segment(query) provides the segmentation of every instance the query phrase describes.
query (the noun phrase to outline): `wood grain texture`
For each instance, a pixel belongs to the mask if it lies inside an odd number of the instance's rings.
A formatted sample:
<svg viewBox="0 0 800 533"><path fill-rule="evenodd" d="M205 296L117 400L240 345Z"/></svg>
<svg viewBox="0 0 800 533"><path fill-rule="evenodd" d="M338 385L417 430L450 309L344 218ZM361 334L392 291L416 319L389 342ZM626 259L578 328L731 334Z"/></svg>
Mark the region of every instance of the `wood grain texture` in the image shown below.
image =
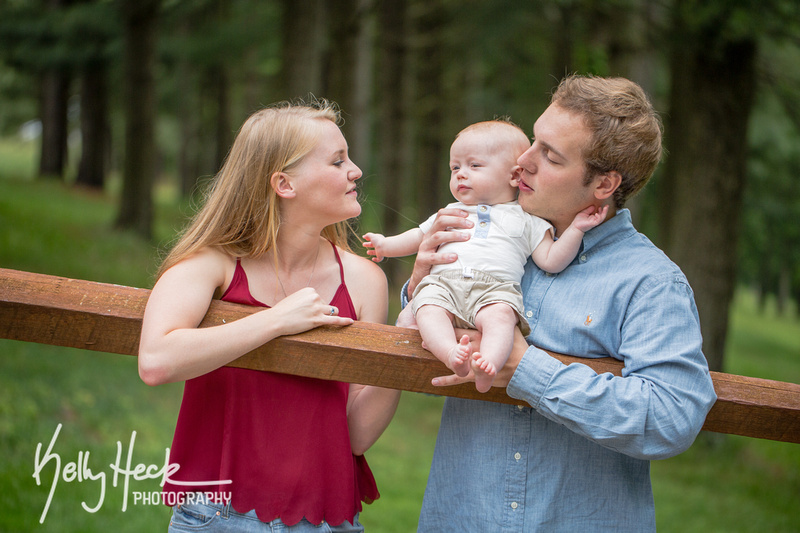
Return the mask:
<svg viewBox="0 0 800 533"><path fill-rule="evenodd" d="M232 362L232 366L387 387L411 391L512 404L521 402L506 395L503 388L495 388L485 394L478 393L472 384L437 389L429 383L433 377L446 374L448 370L420 345L420 337L416 330L359 322L345 328L320 328L301 334L278 338ZM0 338L47 344L128 355L137 355L143 314L149 290L4 269L0 269ZM718 400L708 415L703 430L789 442L800 443L800 385L776 381L712 372ZM250 307L214 300L200 327L233 321L255 311ZM589 359L553 354L565 364L583 363L599 373L609 372L619 375L623 364L611 358Z"/></svg>

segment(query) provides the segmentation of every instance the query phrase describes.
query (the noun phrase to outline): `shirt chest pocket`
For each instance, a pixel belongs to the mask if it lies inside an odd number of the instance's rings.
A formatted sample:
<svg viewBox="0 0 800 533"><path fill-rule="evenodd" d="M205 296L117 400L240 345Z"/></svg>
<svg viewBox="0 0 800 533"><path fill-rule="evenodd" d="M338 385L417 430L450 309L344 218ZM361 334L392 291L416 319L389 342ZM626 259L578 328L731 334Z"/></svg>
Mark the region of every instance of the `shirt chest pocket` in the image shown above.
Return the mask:
<svg viewBox="0 0 800 533"><path fill-rule="evenodd" d="M496 224L498 229L505 234L512 238L519 238L523 236L524 228L525 225L523 216L519 213L512 211L507 211L509 212L502 213L498 216Z"/></svg>

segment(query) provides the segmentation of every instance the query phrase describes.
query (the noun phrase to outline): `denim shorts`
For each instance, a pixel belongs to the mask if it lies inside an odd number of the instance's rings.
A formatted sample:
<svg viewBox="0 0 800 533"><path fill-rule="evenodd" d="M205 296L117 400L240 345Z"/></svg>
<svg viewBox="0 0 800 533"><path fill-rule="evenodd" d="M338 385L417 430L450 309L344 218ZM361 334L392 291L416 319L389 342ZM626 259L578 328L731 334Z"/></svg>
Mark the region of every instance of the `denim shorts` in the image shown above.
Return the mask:
<svg viewBox="0 0 800 533"><path fill-rule="evenodd" d="M353 519L352 524L347 521L334 527L326 522L315 525L304 519L292 526L285 525L279 518L267 523L260 521L253 510L243 514L234 510L229 503L217 503L198 497L189 502L174 506L168 532L173 533L192 531L219 532L265 533L277 532L298 533L312 532L317 533L363 533L364 529L358 519L358 513Z"/></svg>

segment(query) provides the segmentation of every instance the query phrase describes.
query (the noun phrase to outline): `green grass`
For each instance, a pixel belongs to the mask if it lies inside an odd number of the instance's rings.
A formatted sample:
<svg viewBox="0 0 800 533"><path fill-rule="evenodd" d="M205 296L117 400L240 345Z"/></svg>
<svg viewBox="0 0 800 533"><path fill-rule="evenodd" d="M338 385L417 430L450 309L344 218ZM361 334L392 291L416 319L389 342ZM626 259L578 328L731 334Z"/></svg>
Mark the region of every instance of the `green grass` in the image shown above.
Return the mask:
<svg viewBox="0 0 800 533"><path fill-rule="evenodd" d="M165 530L170 515L167 507L134 504L132 491L158 491L158 483L152 480L130 481L128 508L123 512L123 486L113 487L109 464L115 462L118 441L125 458L133 431L137 432L132 464L163 465L165 449L170 446L182 386L147 387L139 380L134 358L12 341L0 340L0 506L0 531L105 531L132 532ZM152 244L111 229L116 209L112 198L30 179L33 160L29 148L0 143L0 267L142 287L149 287L158 256ZM659 531L747 532L752 531L797 532L800 528L800 445L729 436L722 439L701 439L682 456L652 463ZM362 519L370 532L414 532L433 451L442 398L404 392L396 418L383 437L367 454L383 497L363 510ZM727 364L729 372L800 383L800 324L795 310L790 317L779 317L772 307L760 315L750 292L738 292L732 316ZM96 506L100 492L98 481L59 481L44 524L39 524L55 470L55 460L43 465L40 487L33 477L37 444L47 448L59 423L63 426L53 450L61 457L63 467L90 452L88 463L95 472L108 472L104 505L95 513L89 513L80 505ZM168 238L177 226L178 209L161 205L158 243Z"/></svg>
<svg viewBox="0 0 800 533"><path fill-rule="evenodd" d="M5 179L30 180L33 175L38 156L38 146L32 141L24 141L18 138L5 138L0 140L0 167L2 168L0 178Z"/></svg>
<svg viewBox="0 0 800 533"><path fill-rule="evenodd" d="M678 457L653 463L652 472L659 531L704 532L714 531L725 532L800 532L800 445L788 443L733 436L718 439L702 434L694 446ZM731 317L726 358L726 372L736 374L795 383L800 383L800 318L794 310L785 316L778 315L772 302L763 312L759 312L752 292L740 288L736 296Z"/></svg>

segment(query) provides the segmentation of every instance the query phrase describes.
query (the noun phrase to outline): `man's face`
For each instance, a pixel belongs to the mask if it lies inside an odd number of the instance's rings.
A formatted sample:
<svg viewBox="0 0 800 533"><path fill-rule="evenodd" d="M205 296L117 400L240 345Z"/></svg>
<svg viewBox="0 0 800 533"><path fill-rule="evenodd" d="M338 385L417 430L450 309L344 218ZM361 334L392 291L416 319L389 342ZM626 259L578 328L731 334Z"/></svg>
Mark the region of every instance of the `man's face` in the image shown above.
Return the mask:
<svg viewBox="0 0 800 533"><path fill-rule="evenodd" d="M520 179L518 201L525 211L550 221L559 235L568 227L577 213L588 206L596 203L591 186L585 186L583 182L587 167L581 152L590 139L590 132L580 117L553 104L549 106L534 124L534 140L532 146L518 158L518 163L523 170Z"/></svg>

